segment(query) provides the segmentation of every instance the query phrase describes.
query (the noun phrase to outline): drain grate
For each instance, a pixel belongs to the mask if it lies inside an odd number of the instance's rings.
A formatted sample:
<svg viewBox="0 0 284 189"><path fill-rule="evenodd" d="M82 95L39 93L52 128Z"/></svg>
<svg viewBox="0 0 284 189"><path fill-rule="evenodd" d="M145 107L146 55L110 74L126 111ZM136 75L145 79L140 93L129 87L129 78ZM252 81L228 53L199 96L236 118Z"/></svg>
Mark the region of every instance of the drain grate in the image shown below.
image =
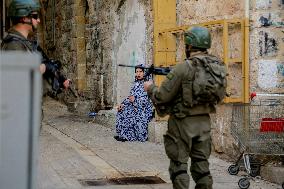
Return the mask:
<svg viewBox="0 0 284 189"><path fill-rule="evenodd" d="M145 176L143 177L128 177L103 179L83 179L77 180L84 186L94 186L113 185L127 185L144 184L142 185L149 184L158 184L167 183L160 178L161 177L153 176Z"/></svg>

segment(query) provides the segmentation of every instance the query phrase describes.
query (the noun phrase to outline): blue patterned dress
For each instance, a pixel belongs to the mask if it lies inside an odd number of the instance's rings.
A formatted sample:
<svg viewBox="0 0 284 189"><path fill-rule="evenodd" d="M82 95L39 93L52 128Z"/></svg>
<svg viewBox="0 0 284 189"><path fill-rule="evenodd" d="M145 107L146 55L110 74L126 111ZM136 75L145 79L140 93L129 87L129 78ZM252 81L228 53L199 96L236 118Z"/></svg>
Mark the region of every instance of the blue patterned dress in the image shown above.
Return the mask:
<svg viewBox="0 0 284 189"><path fill-rule="evenodd" d="M130 91L130 95L135 97L134 103L130 102L127 97L122 103L123 105L123 109L117 113L116 120L116 134L121 138L125 139L129 141L138 141L145 142L148 138L148 123L151 121L153 113L153 107L151 102L147 94L144 90L144 85L143 87L144 80L136 80L133 86Z"/></svg>

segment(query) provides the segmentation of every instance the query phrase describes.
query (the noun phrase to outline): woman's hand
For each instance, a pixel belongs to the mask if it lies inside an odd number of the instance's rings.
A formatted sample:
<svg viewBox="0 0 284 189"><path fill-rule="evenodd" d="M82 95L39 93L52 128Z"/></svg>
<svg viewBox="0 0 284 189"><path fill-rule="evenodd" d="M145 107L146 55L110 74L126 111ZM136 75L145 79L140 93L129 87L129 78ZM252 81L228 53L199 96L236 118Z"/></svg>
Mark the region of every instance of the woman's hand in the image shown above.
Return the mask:
<svg viewBox="0 0 284 189"><path fill-rule="evenodd" d="M135 98L136 97L132 96L127 97L129 98L129 101L133 103L135 99Z"/></svg>
<svg viewBox="0 0 284 189"><path fill-rule="evenodd" d="M123 104L121 104L117 107L117 111L121 111L123 108Z"/></svg>

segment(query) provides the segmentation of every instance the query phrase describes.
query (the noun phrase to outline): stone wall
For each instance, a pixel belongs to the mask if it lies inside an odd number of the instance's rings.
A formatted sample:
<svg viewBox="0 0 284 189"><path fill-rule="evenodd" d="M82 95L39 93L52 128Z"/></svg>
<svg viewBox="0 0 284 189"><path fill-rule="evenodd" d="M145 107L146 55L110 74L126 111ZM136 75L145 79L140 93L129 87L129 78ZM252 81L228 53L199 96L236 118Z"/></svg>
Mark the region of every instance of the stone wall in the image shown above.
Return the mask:
<svg viewBox="0 0 284 189"><path fill-rule="evenodd" d="M92 110L97 111L103 109L111 109L123 99L127 96L132 82L134 78L134 69L118 67L118 64L134 65L141 63L147 65L151 64L152 58L152 26L151 1L133 0L84 1L76 0L69 0L61 1L55 0L54 6L52 1L44 1L44 18L45 38L44 43L49 55L62 61L65 66L65 70L69 78L72 78L79 93L80 99L69 99L69 104L74 105L73 109L79 112Z"/></svg>
<svg viewBox="0 0 284 189"><path fill-rule="evenodd" d="M256 0L251 3L251 23L250 27L251 33L251 40L250 47L251 51L250 58L251 80L251 91L267 93L277 93L284 92L284 32L284 21L283 23L284 16L283 12L284 6L284 2L281 0Z"/></svg>

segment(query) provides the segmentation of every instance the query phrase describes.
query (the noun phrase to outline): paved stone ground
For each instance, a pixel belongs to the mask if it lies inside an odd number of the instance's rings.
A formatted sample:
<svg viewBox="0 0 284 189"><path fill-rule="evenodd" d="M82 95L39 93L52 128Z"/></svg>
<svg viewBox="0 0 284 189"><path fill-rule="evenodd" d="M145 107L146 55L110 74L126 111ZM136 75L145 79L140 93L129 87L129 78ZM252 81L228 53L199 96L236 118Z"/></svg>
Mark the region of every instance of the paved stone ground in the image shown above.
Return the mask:
<svg viewBox="0 0 284 189"><path fill-rule="evenodd" d="M55 101L49 100L45 102L44 111L44 117L43 126L40 137L40 146L38 178L38 189L81 189L85 188L120 189L170 189L172 188L167 170L169 161L165 154L163 145L147 142L143 143L137 142L118 142L113 139L114 131L101 125L92 123L86 116L76 116L67 112L66 107ZM127 176L158 176L167 182L165 184L145 185L120 185L90 186L84 186L78 181L81 179L95 179L119 177L124 177ZM232 176L227 173L227 169L230 163L222 160L212 155L210 158L212 175L214 180L214 189L238 189L237 181L241 178L241 173L237 176ZM280 186L263 180L251 181L250 189L280 189ZM190 189L194 189L194 182L191 181Z"/></svg>

